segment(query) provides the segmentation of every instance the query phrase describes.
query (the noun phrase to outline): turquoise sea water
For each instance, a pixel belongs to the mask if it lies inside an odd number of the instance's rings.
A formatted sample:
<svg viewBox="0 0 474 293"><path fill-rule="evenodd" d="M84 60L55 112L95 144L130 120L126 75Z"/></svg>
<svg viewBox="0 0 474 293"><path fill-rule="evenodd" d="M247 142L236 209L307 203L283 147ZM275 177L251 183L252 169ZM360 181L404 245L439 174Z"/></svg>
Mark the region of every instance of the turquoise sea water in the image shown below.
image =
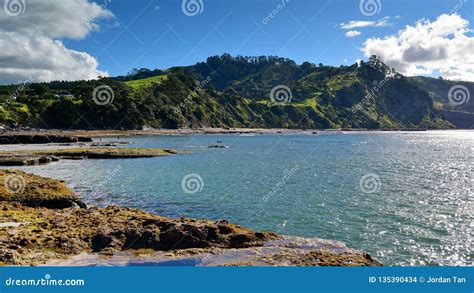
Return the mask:
<svg viewBox="0 0 474 293"><path fill-rule="evenodd" d="M474 131L432 131L426 132L373 132L357 133L323 132L317 135L305 134L270 134L250 136L229 135L158 136L123 138L119 140L130 142L123 147L171 148L188 151L192 153L167 157L136 159L65 161L42 166L24 167L26 171L41 175L63 179L91 205L102 206L112 204L139 208L165 216L225 219L254 229L274 231L282 234L340 240L350 247L369 252L387 265L473 265L474 194L473 189ZM229 148L207 148L220 140ZM183 187L183 178L190 180Z"/></svg>

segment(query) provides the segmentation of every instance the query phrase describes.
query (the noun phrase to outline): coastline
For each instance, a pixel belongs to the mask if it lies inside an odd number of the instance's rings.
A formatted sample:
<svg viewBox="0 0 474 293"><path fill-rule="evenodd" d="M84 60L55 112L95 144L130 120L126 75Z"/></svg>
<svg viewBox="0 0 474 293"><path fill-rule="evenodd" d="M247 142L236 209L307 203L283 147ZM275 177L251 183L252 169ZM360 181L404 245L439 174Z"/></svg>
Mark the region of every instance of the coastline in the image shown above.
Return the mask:
<svg viewBox="0 0 474 293"><path fill-rule="evenodd" d="M366 253L348 248L341 242L329 240L282 236L271 232L258 232L230 223L225 220L214 221L183 218L172 219L126 207L110 206L105 208L87 207L76 194L67 188L64 181L51 179L15 170L0 170L0 179L7 183L14 179L23 184L0 185L0 208L4 211L0 215L0 265L127 265L131 263L146 263L182 265L237 266L272 265L283 266L381 266L381 263Z"/></svg>
<svg viewBox="0 0 474 293"><path fill-rule="evenodd" d="M123 159L160 157L181 154L183 154L187 152L168 149L160 149L156 148L152 149L140 148L122 148L100 147L72 147L67 148L44 150L22 150L0 151L0 166L26 166L47 164L64 159L74 160L95 159Z"/></svg>
<svg viewBox="0 0 474 293"><path fill-rule="evenodd" d="M348 132L369 132L373 133L394 132L411 132L438 131L443 130L464 131L468 131L473 129L428 129L412 128L390 129L377 129L355 128L325 129L298 129L276 128L200 128L160 129L149 128L141 130L115 130L111 129L99 130L70 130L48 129L26 130L10 130L1 132L0 137L5 136L52 136L56 138L74 138L65 141L68 142L91 142L89 138L110 137L144 136L175 135L192 135L196 134L213 135L238 134L307 134ZM64 142L60 140L56 141L53 142Z"/></svg>

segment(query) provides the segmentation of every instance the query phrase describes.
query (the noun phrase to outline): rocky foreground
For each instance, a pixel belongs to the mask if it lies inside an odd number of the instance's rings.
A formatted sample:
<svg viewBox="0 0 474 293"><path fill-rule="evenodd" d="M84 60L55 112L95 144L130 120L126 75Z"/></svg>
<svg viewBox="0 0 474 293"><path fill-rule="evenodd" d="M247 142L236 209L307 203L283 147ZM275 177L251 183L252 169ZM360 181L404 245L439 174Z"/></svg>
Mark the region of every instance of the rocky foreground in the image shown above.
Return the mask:
<svg viewBox="0 0 474 293"><path fill-rule="evenodd" d="M143 261L148 259L159 265L167 262L174 265L283 265L309 266L320 265L343 266L377 266L381 264L367 254L346 248L342 243L318 239L313 241L301 238L290 238L267 232L256 232L225 221L213 221L181 218L171 219L148 213L135 209L112 206L105 208L88 207L61 181L42 177L15 170L0 170L0 265L76 265L105 264L104 259L115 259L117 265Z"/></svg>

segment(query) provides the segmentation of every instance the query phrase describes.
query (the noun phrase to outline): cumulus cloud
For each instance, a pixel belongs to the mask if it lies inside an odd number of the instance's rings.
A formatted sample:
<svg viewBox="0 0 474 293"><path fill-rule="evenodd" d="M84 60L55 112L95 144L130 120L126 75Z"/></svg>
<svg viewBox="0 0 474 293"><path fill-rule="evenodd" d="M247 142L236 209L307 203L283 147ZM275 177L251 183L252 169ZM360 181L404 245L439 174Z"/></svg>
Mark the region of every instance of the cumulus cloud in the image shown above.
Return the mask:
<svg viewBox="0 0 474 293"><path fill-rule="evenodd" d="M348 31L344 34L348 37L355 37L361 35L361 32L356 30L352 30Z"/></svg>
<svg viewBox="0 0 474 293"><path fill-rule="evenodd" d="M4 61L0 67L0 76L3 83L7 84L28 81L42 81L63 80L86 79L95 79L100 75L104 76L106 74L96 70L98 63L93 57L86 53L68 49L60 41L51 39L44 36L27 36L11 32L0 32L0 46L2 50L0 53L4 59L0 61Z"/></svg>
<svg viewBox="0 0 474 293"><path fill-rule="evenodd" d="M346 29L351 30L356 28L371 27L381 27L388 26L390 25L389 21L390 17L385 17L383 18L378 20L372 21L360 21L354 20L347 23L342 23L339 25L341 29Z"/></svg>
<svg viewBox="0 0 474 293"><path fill-rule="evenodd" d="M39 81L93 79L99 76L108 76L107 72L102 72L97 69L98 63L96 59L87 53L68 49L63 45L61 38L84 39L90 32L99 30L98 20L112 18L113 14L108 10L87 0L56 1L38 0L24 1L23 13L16 15L8 15L6 9L0 9L0 61L0 83L4 84L28 81L34 82Z"/></svg>
<svg viewBox="0 0 474 293"><path fill-rule="evenodd" d="M388 65L400 72L407 75L430 75L438 73L445 78L455 80L461 80L474 81L474 38L469 34L473 32L469 27L469 22L457 14L444 14L437 17L435 21L423 19L418 21L414 26L407 26L396 34L387 36L384 38L369 38L364 43L363 51L366 56L377 55Z"/></svg>

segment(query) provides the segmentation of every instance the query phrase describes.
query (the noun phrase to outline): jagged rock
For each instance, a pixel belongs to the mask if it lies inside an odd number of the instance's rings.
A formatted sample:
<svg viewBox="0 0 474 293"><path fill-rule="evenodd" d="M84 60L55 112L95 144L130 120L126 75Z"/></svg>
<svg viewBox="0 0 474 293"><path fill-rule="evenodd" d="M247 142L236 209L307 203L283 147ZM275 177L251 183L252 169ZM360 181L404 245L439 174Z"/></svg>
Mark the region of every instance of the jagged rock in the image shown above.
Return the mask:
<svg viewBox="0 0 474 293"><path fill-rule="evenodd" d="M43 207L55 209L62 209L77 206L84 208L87 206L78 198L78 196L68 189L63 181L46 178L17 170L0 170L0 182L5 183L0 185L0 201L5 201L18 202L30 207Z"/></svg>

